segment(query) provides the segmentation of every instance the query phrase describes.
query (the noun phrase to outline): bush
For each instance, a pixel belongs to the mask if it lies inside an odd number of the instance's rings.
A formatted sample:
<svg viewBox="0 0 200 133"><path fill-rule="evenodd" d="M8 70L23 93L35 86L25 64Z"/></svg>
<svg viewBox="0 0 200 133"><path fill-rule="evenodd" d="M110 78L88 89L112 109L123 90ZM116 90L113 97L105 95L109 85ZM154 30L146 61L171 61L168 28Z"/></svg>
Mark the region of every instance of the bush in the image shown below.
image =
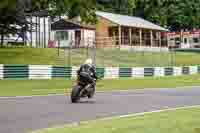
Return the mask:
<svg viewBox="0 0 200 133"><path fill-rule="evenodd" d="M175 51L180 52L193 52L200 53L200 48L188 48L186 49L175 49Z"/></svg>

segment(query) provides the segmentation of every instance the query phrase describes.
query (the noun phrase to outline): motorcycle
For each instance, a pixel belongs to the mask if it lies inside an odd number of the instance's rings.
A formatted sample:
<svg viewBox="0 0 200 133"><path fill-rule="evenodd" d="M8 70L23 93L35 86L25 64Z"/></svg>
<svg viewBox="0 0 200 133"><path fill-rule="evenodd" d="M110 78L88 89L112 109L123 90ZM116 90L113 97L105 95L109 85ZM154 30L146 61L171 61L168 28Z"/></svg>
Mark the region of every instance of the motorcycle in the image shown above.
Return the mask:
<svg viewBox="0 0 200 133"><path fill-rule="evenodd" d="M71 94L71 102L73 103L77 103L80 99L81 98L86 98L84 97L92 98L94 96L95 90L96 80L91 79L91 78L88 73L82 72L78 75L78 77L76 83L72 89Z"/></svg>

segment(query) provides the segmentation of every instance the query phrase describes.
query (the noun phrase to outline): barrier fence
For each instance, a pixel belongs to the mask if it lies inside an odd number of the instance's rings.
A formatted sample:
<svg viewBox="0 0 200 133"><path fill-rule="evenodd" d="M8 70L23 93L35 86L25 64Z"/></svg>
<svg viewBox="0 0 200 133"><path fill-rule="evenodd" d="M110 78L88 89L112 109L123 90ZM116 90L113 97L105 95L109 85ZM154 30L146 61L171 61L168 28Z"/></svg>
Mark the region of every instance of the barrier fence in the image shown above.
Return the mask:
<svg viewBox="0 0 200 133"><path fill-rule="evenodd" d="M75 40L71 40L70 43L62 43L68 46L59 46L54 48L58 48L58 56L56 60L56 65L62 65L64 64L68 66L76 66L80 65L88 58L92 58L97 66L104 67L110 66L115 67L141 67L148 66L152 67L161 66L175 66L176 61L176 53L172 49L168 49L168 47L165 39L158 40L154 38L151 43L150 38L144 38L140 40L139 38L132 38L134 40L128 40L131 38L124 37L119 38L115 37L99 37L94 39L89 38L85 38L79 41ZM119 44L119 40L121 40L120 42Z"/></svg>
<svg viewBox="0 0 200 133"><path fill-rule="evenodd" d="M164 51L164 49L161 50L157 48L151 47L152 48L144 47L138 47L138 50L142 50L140 51L134 51L134 48L124 46L120 48L122 49L114 48L96 48L92 47L78 48L74 48L62 49L58 50L60 51L59 55L56 59L56 65L62 65L64 64L68 66L78 66L82 64L87 58L91 58L98 67L105 67L109 66L116 67L143 67L147 66L151 67L162 66L176 66L178 56L175 51L167 51L169 52ZM155 49L155 51L158 50L158 52L150 52L151 49ZM143 51L143 49L146 49L146 52Z"/></svg>
<svg viewBox="0 0 200 133"><path fill-rule="evenodd" d="M78 67L60 67L48 65L0 65L0 79L45 79L60 78L73 79L77 77L76 72L78 69ZM98 77L101 77L106 79L119 78L132 78L153 77L175 76L185 75L198 74L200 73L200 65L198 66L193 66L173 67L134 67L130 68L114 67L96 68L97 73Z"/></svg>

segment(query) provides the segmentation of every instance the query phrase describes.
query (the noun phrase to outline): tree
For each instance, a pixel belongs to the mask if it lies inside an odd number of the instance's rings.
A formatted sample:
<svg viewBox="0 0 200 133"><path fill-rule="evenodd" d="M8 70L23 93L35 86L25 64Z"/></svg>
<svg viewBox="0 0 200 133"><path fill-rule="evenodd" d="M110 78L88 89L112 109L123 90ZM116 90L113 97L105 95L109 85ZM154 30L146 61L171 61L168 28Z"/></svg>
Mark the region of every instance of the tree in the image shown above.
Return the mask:
<svg viewBox="0 0 200 133"><path fill-rule="evenodd" d="M50 14L53 16L57 16L66 15L70 18L69 19L79 16L80 16L82 21L86 23L95 23L96 21L96 17L95 13L96 9L96 0L50 0L49 4L50 6Z"/></svg>
<svg viewBox="0 0 200 133"><path fill-rule="evenodd" d="M96 21L96 17L95 13L96 9L96 0L1 0L0 3L0 25L1 43L1 47L3 44L4 36L8 34L19 34L19 31L26 30L28 31L30 28L30 23L28 22L26 17L27 13L39 12L42 10L47 10L50 16L57 16L66 15L70 18L77 17L75 16L79 16L81 17L83 22L88 23L95 23Z"/></svg>
<svg viewBox="0 0 200 133"><path fill-rule="evenodd" d="M106 11L110 11L116 13L131 15L141 17L148 20L152 22L168 28L174 31L184 29L200 28L200 1L198 0L122 0L109 0L105 2L98 2L98 6L100 10Z"/></svg>
<svg viewBox="0 0 200 133"><path fill-rule="evenodd" d="M8 26L14 22L13 18L14 19L12 16L11 18L12 14L13 12L14 14L15 7L14 0L2 0L0 4L0 26L1 42L1 46L3 45L4 35L8 34L10 31L10 26ZM13 4L10 4L11 3Z"/></svg>
<svg viewBox="0 0 200 133"><path fill-rule="evenodd" d="M24 1L20 0L2 0L0 3L0 24L1 42L1 46L3 45L4 37L9 34L19 34L19 30L23 29L24 30L28 30L28 26L29 24L27 20L26 19L25 13L26 7L24 4Z"/></svg>
<svg viewBox="0 0 200 133"><path fill-rule="evenodd" d="M117 13L127 15L132 15L134 14L134 10L136 5L135 4L135 0L109 0L105 1L99 0L97 2L97 7L98 7L97 9L109 12Z"/></svg>

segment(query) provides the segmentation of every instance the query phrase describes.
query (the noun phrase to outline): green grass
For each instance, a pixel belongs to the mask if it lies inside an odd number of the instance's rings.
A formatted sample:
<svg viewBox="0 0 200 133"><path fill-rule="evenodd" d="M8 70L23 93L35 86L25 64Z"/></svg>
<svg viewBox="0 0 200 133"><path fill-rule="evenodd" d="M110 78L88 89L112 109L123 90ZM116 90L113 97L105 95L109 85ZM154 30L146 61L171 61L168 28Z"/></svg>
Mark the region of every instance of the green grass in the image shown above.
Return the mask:
<svg viewBox="0 0 200 133"><path fill-rule="evenodd" d="M126 78L118 79L100 80L102 81L97 82L97 91L123 90L140 89L149 88L169 88L187 86L200 86L200 75L192 75L190 76L170 77L157 78L153 78L135 79ZM71 88L74 83L74 81L65 79L55 79L51 80L0 80L0 86L1 84L0 91L0 96L17 96L36 95L57 94L63 94L65 91L70 92Z"/></svg>
<svg viewBox="0 0 200 133"><path fill-rule="evenodd" d="M141 52L137 52L119 51L119 49L98 49L96 52L96 58L97 66L119 66L123 67L144 66L169 66L174 65L178 66L189 65L195 65L200 64L200 53L184 52L177 52L172 54L168 53L159 53ZM74 49L70 51L71 55L69 59L69 54L67 49L65 55L65 59L64 56L64 51L60 49L60 55L58 58L58 50L56 49L51 49L45 48L47 49L33 48L0 48L0 64L26 64L57 65L61 65L61 66L70 64L76 66L82 64L84 61L88 56L92 55L92 49L86 50L88 49Z"/></svg>
<svg viewBox="0 0 200 133"><path fill-rule="evenodd" d="M50 64L54 64L56 60L57 56L56 50L50 49L43 49L37 48L39 49L29 48L0 48L0 64L46 64L44 65Z"/></svg>
<svg viewBox="0 0 200 133"><path fill-rule="evenodd" d="M42 130L36 133L200 133L200 118L199 120L200 113L200 109L199 107L197 108L181 109L174 111L164 111L166 112L148 114L141 116L122 118L117 118L110 120L103 120L91 121L88 123L80 123L80 125L76 126L69 125L62 128L58 128Z"/></svg>

